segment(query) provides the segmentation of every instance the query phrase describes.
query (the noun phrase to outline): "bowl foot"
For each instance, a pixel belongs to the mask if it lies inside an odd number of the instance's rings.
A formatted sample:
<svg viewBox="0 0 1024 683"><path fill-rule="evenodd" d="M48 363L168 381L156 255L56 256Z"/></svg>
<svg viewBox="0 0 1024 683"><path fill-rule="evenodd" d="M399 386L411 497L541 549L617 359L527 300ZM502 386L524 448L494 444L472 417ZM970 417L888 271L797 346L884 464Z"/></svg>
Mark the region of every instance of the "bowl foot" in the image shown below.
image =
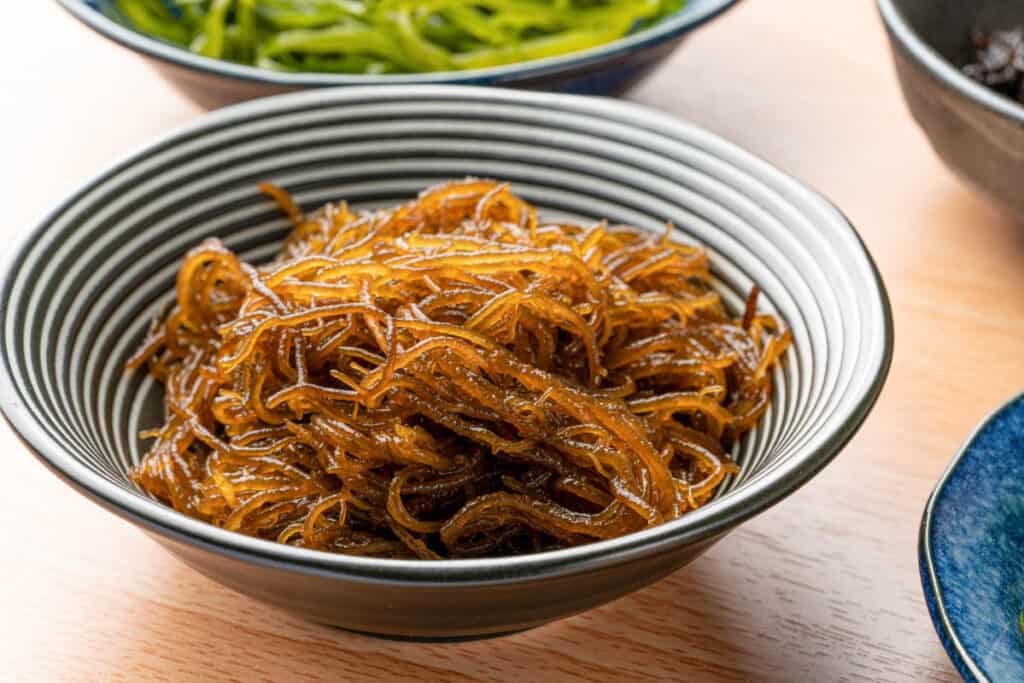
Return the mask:
<svg viewBox="0 0 1024 683"><path fill-rule="evenodd" d="M400 642L421 643L457 643L496 639L528 631L537 627L530 627L499 632L473 635L462 635L434 637L430 636L416 636L387 634L351 629L325 624L327 626L333 629L364 637L376 639Z"/></svg>

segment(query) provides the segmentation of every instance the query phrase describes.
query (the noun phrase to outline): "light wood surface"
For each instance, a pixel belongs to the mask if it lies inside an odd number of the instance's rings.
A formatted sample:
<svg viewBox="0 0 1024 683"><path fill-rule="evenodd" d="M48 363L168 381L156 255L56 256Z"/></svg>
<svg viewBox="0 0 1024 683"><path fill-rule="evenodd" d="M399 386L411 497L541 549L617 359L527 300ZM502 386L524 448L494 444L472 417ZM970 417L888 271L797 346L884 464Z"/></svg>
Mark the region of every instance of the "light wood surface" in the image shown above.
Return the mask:
<svg viewBox="0 0 1024 683"><path fill-rule="evenodd" d="M755 152L829 195L857 225L884 274L895 310L897 345L892 374L874 413L848 448L812 483L731 535L691 566L656 585L595 611L527 633L493 641L452 645L423 645L371 640L303 622L222 588L175 561L139 532L74 493L33 460L6 426L0 428L4 480L0 490L0 679L32 681L201 680L209 681L542 680L956 681L956 676L932 629L921 595L916 557L918 523L927 495L951 455L981 417L1024 385L1024 229L965 187L941 166L903 107L873 2L749 1L695 35L669 63L630 97L708 127ZM157 79L138 58L83 29L49 2L20 2L0 44L2 238L28 228L54 203L88 177L153 136L201 113Z"/></svg>

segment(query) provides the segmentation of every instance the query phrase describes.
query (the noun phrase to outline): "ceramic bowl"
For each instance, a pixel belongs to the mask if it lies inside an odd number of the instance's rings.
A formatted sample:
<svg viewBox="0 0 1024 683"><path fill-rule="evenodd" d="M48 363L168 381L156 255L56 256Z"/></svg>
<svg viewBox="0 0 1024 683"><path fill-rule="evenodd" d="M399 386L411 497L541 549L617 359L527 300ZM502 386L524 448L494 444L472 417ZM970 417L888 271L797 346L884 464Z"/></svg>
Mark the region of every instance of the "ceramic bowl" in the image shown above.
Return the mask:
<svg viewBox="0 0 1024 683"><path fill-rule="evenodd" d="M958 67L974 59L970 36L974 29L989 30L1024 25L1024 3L1012 0L877 0L890 39L895 66L909 109L946 165L971 185L1012 210L1020 218L1024 218L1024 193L1020 189L1018 178L1024 170L1024 106L968 78Z"/></svg>
<svg viewBox="0 0 1024 683"><path fill-rule="evenodd" d="M839 211L807 187L720 138L670 117L614 100L499 89L443 86L379 86L283 95L216 112L148 146L85 184L13 247L0 293L0 408L32 452L73 487L143 529L193 568L241 592L313 619L364 632L407 637L474 637L528 628L611 600L680 568L745 520L783 499L826 465L861 426L884 382L893 348L890 310L882 282L859 237ZM186 517L144 496L126 475L143 451L137 432L162 421L161 388L141 373L126 373L123 366L155 312L172 299L176 268L189 247L213 235L251 261L271 258L290 226L255 187L267 180L289 189L307 209L342 198L359 207L395 203L440 180L480 175L502 179L548 215L626 223L661 232L669 220L680 229L679 238L699 241L710 249L713 271L727 304L740 311L753 282L762 286L764 308L788 321L796 341L775 377L775 400L760 426L734 452L743 472L727 481L715 501L672 522L632 535L575 548L518 557L432 562L358 558L289 547L240 535Z"/></svg>
<svg viewBox="0 0 1024 683"><path fill-rule="evenodd" d="M930 497L922 521L919 551L922 580L927 604L942 643L965 680L972 682L1024 681L1024 636L1021 617L1024 610L1024 433L1024 393L1008 402L983 421L952 461Z"/></svg>
<svg viewBox="0 0 1024 683"><path fill-rule="evenodd" d="M86 25L110 39L149 58L162 76L200 105L211 108L247 99L308 87L399 84L426 84L437 83L503 86L584 94L613 94L621 92L645 76L670 55L690 32L729 9L737 0L688 0L683 8L655 25L603 46L553 58L478 70L382 76L300 73L282 73L210 59L138 33L107 17L97 9L97 0L57 0L63 7Z"/></svg>

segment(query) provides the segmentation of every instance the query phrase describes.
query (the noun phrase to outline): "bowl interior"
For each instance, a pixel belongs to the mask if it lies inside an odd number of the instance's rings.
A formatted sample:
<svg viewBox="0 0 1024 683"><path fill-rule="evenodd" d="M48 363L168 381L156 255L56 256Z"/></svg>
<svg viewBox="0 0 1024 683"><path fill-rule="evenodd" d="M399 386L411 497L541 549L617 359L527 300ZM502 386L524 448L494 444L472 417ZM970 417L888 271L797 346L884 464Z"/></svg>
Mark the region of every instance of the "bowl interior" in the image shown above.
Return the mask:
<svg viewBox="0 0 1024 683"><path fill-rule="evenodd" d="M864 419L883 382L892 346L888 304L876 271L853 230L833 207L783 174L703 131L631 105L595 99L452 87L358 88L272 98L215 113L136 155L96 179L55 212L14 252L0 300L3 334L0 408L37 454L74 483L122 512L158 528L210 539L241 551L297 559L317 554L235 535L188 519L146 498L130 484L126 474L144 451L138 430L157 424L162 416L160 387L140 372L124 372L124 362L142 338L149 320L172 299L176 269L184 252L207 236L217 236L244 258L258 262L272 256L289 225L255 187L266 179L289 189L307 209L341 198L363 207L398 202L437 181L471 175L504 179L547 214L626 223L660 231L668 220L679 227L677 239L699 241L710 249L715 276L728 303L738 310L754 282L763 289L762 308L778 313L792 328L795 344L775 376L774 402L760 425L735 450L743 472L727 481L716 501L669 524L620 539L554 553L569 561L707 538L778 500L826 464ZM366 567L359 558L330 558L353 571ZM473 559L458 566L499 570L501 565Z"/></svg>
<svg viewBox="0 0 1024 683"><path fill-rule="evenodd" d="M1024 25L1024 4L1011 0L991 0L967 2L963 0L894 0L893 4L897 7L908 24L923 41L958 68L974 58L974 51L970 36L971 32L976 29L987 31L1011 28Z"/></svg>

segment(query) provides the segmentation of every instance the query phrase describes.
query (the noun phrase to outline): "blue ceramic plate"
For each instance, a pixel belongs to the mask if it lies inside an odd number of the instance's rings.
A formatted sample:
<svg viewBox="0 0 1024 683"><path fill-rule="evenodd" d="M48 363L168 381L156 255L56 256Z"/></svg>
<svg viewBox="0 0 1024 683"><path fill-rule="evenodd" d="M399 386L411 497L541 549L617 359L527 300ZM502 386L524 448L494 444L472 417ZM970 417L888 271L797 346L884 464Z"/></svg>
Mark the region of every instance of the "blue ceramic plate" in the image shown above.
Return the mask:
<svg viewBox="0 0 1024 683"><path fill-rule="evenodd" d="M920 542L920 566L926 602L944 647L966 681L1024 681L1024 635L1021 630L1021 612L1024 607L1024 394L1019 394L983 421L948 467L929 499L922 522Z"/></svg>

